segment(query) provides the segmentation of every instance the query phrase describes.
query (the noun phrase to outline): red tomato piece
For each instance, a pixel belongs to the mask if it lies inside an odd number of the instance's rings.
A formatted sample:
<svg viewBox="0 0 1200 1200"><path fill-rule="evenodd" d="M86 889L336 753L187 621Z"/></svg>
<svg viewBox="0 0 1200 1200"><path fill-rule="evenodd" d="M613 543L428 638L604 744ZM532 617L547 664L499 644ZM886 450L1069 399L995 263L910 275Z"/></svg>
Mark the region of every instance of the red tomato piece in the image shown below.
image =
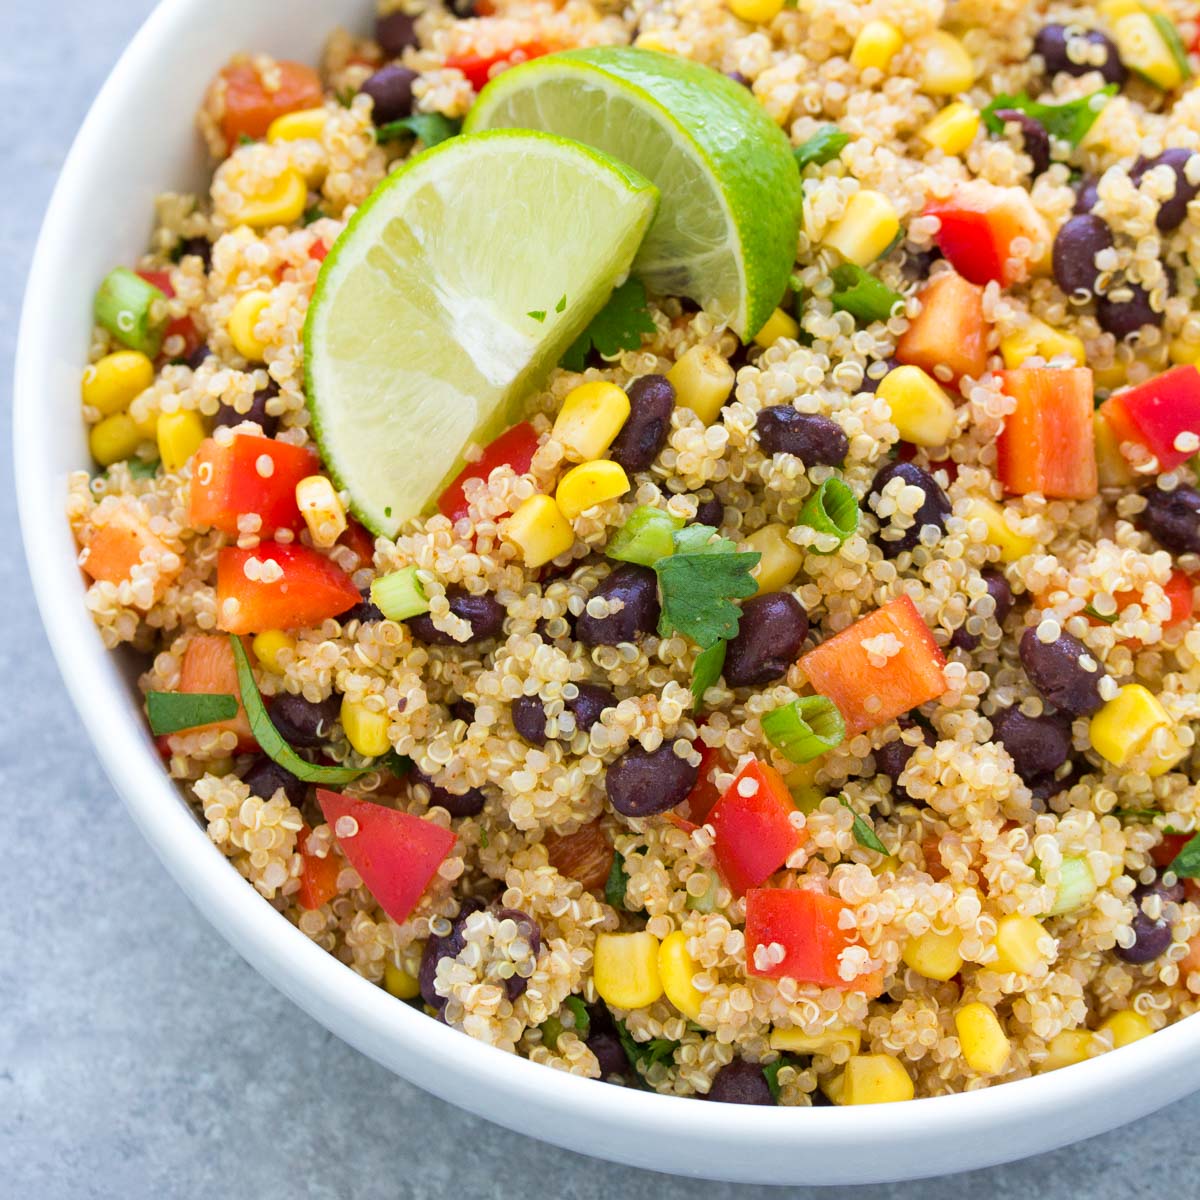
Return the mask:
<svg viewBox="0 0 1200 1200"><path fill-rule="evenodd" d="M301 907L311 910L318 909L336 897L338 893L337 879L342 867L341 860L332 851L324 858L307 852L304 848L312 832L308 825L303 825L298 836L297 845L302 861L299 890L296 897Z"/></svg>
<svg viewBox="0 0 1200 1200"><path fill-rule="evenodd" d="M1183 435L1200 435L1200 370L1191 365L1181 365L1137 386L1111 396L1100 407L1100 411L1109 422L1119 442L1131 442L1143 446L1158 459L1159 471L1171 471L1195 455L1196 449L1178 449L1175 442Z"/></svg>
<svg viewBox="0 0 1200 1200"><path fill-rule="evenodd" d="M328 558L301 544L283 544L267 541L252 549L224 548L218 554L217 580L218 627L227 632L239 634L257 633L269 629L287 630L319 624L325 619L337 616L361 602L361 596L347 575ZM250 570L257 575L268 564L276 564L282 573L269 581L249 578L245 569L252 560L259 566Z"/></svg>
<svg viewBox="0 0 1200 1200"><path fill-rule="evenodd" d="M385 913L398 924L405 922L457 840L454 833L432 822L410 814L319 788L317 798L325 819L333 831L342 852ZM339 832L339 824L351 819L357 827L352 831Z"/></svg>
<svg viewBox="0 0 1200 1200"><path fill-rule="evenodd" d="M708 746L698 737L693 743L693 748L701 754L701 760L696 783L678 813L687 823L698 826L706 822L711 811L723 794L714 777L718 772L731 770L733 765L724 750Z"/></svg>
<svg viewBox="0 0 1200 1200"><path fill-rule="evenodd" d="M1165 834L1159 844L1150 851L1150 855L1155 866L1161 869L1166 867L1172 862L1193 835L1186 833L1180 834Z"/></svg>
<svg viewBox="0 0 1200 1200"><path fill-rule="evenodd" d="M956 381L963 376L980 377L987 371L989 323L985 320L982 289L952 272L947 272L930 281L920 293L921 309L897 344L896 357L901 364L917 366L934 376L938 366L948 366Z"/></svg>
<svg viewBox="0 0 1200 1200"><path fill-rule="evenodd" d="M994 280L1006 287L1026 278L1033 264L1031 257L1034 245L1048 249L1049 231L1025 190L1017 187L1001 187L977 180L956 187L949 199L928 204L923 215L937 217L941 225L935 240L943 254L966 280L982 286Z"/></svg>
<svg viewBox="0 0 1200 1200"><path fill-rule="evenodd" d="M170 280L170 272L166 270L159 271L139 270L135 273L144 280L160 290L168 299L174 297L175 293Z"/></svg>
<svg viewBox="0 0 1200 1200"><path fill-rule="evenodd" d="M1093 377L1090 368L1055 368L1040 367L1009 370L1000 373L1005 393L1017 401L1016 410L1007 417L997 443L998 457L997 474L1007 491L1017 494L1037 492L1052 498L1086 499L1097 495L1098 479L1094 435Z"/></svg>
<svg viewBox="0 0 1200 1200"><path fill-rule="evenodd" d="M266 537L283 528L297 531L304 523L295 498L296 484L319 470L319 460L311 449L255 435L240 434L224 445L211 438L203 442L194 457L190 501L190 523L197 528L211 526L233 537L239 535L238 518L246 514L257 514L261 519L260 535Z"/></svg>
<svg viewBox="0 0 1200 1200"><path fill-rule="evenodd" d="M237 751L244 752L255 749L257 745L240 698L240 690L233 651L227 637L208 634L194 636L185 649L180 671L179 692L197 694L229 694L238 698L238 712L233 718L197 728L215 731L232 731L238 736ZM177 735L170 735L167 740L168 747L173 751L182 744L181 739L196 733L196 728Z"/></svg>
<svg viewBox="0 0 1200 1200"><path fill-rule="evenodd" d="M1164 591L1171 605L1171 615L1168 621L1168 627L1178 626L1191 619L1194 612L1194 581L1189 575L1177 569L1172 574L1164 587Z"/></svg>
<svg viewBox="0 0 1200 1200"><path fill-rule="evenodd" d="M503 433L486 447L481 458L473 463L468 463L443 492L437 502L438 509L454 523L469 515L469 506L465 496L464 486L467 481L475 479L487 479L493 470L501 466L511 466L516 474L524 474L529 470L538 445L538 434L530 423L522 422Z"/></svg>
<svg viewBox="0 0 1200 1200"><path fill-rule="evenodd" d="M319 262L323 262L329 252L329 248L323 240L317 240L310 248L308 252L309 257Z"/></svg>
<svg viewBox="0 0 1200 1200"><path fill-rule="evenodd" d="M832 700L843 716L848 737L883 724L936 697L947 689L944 674L945 659L931 632L910 598L904 594L803 655L798 662L816 691ZM863 642L883 634L891 634L900 642L900 650L881 665L872 662Z"/></svg>
<svg viewBox="0 0 1200 1200"><path fill-rule="evenodd" d="M323 103L323 92L319 74L309 66L288 60L275 60L263 74L250 59L239 57L225 66L214 81L205 102L205 107L218 121L222 135L230 149L243 137L259 139L265 136L272 122L284 113L318 107Z"/></svg>
<svg viewBox="0 0 1200 1200"><path fill-rule="evenodd" d="M550 49L540 41L530 40L501 51L485 55L470 53L451 56L446 59L446 67L459 70L468 80L476 91L480 91L495 74L504 69L547 54Z"/></svg>
<svg viewBox="0 0 1200 1200"><path fill-rule="evenodd" d="M721 872L735 894L739 895L761 884L783 866L789 856L805 842L806 834L789 820L796 810L785 782L776 770L767 763L752 758L742 769L708 816L708 822L715 830L714 851Z"/></svg>

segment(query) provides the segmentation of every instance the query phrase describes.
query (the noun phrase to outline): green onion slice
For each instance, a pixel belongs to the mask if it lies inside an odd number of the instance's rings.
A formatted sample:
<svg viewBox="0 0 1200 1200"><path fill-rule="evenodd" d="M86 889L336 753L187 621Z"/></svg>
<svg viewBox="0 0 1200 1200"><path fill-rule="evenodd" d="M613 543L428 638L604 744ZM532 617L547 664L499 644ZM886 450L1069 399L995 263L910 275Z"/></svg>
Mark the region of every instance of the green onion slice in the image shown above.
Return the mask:
<svg viewBox="0 0 1200 1200"><path fill-rule="evenodd" d="M836 159L853 138L844 132L835 124L830 123L822 126L808 139L793 151L798 167L802 171L809 165L824 165Z"/></svg>
<svg viewBox="0 0 1200 1200"><path fill-rule="evenodd" d="M94 314L96 321L124 346L155 358L161 348L166 326L165 295L161 290L126 268L120 267L110 271L101 284L94 298Z"/></svg>
<svg viewBox="0 0 1200 1200"><path fill-rule="evenodd" d="M799 764L806 763L836 748L845 738L845 725L842 715L831 700L821 695L801 697L762 716L762 728L769 741L791 762Z"/></svg>
<svg viewBox="0 0 1200 1200"><path fill-rule="evenodd" d="M639 506L632 511L626 521L611 537L605 549L606 556L613 559L651 567L660 559L676 552L674 534L683 528L684 520L663 510L649 506Z"/></svg>
<svg viewBox="0 0 1200 1200"><path fill-rule="evenodd" d="M886 856L890 853L881 841L868 821L854 810L849 801L843 796L839 800L843 806L850 810L853 816L852 832L858 844L865 848Z"/></svg>
<svg viewBox="0 0 1200 1200"><path fill-rule="evenodd" d="M854 264L844 263L834 268L831 275L835 288L831 298L835 308L849 312L856 320L866 322L886 322L898 306L903 304L904 297L890 288L864 269Z"/></svg>
<svg viewBox="0 0 1200 1200"><path fill-rule="evenodd" d="M255 681L249 659L239 637L230 635L237 671L242 702L254 736L262 752L277 764L304 782L337 785L345 784L364 774L368 768L334 767L312 764L301 758L278 732L271 721Z"/></svg>
<svg viewBox="0 0 1200 1200"><path fill-rule="evenodd" d="M410 566L374 579L370 587L371 600L389 620L402 621L429 611L429 604L415 566Z"/></svg>
<svg viewBox="0 0 1200 1200"><path fill-rule="evenodd" d="M839 545L856 532L858 526L860 513L858 501L851 489L840 479L830 477L804 503L799 516L799 523L813 529L818 533L836 536ZM819 554L831 553L810 548L811 552Z"/></svg>
<svg viewBox="0 0 1200 1200"><path fill-rule="evenodd" d="M385 124L377 128L375 132L376 142L383 143L406 138L420 138L427 149L457 135L461 129L461 121L448 117L440 113L416 113Z"/></svg>
<svg viewBox="0 0 1200 1200"><path fill-rule="evenodd" d="M234 718L238 710L238 699L230 694L185 693L152 691L146 694L146 706L151 732L157 736L195 728Z"/></svg>

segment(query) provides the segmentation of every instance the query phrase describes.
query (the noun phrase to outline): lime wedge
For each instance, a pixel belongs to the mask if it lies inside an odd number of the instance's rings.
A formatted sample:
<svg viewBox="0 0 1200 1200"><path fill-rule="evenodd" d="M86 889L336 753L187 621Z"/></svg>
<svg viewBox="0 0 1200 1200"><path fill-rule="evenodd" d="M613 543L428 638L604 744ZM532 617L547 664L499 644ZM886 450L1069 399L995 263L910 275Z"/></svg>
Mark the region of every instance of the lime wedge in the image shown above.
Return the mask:
<svg viewBox="0 0 1200 1200"><path fill-rule="evenodd" d="M467 132L498 128L542 129L589 144L634 167L656 183L662 195L659 213L634 263L634 271L658 294L689 296L747 340L764 324L784 293L795 256L802 201L800 176L787 138L746 89L715 70L679 57L628 47L597 47L552 54L504 71L485 87L467 118Z"/></svg>
<svg viewBox="0 0 1200 1200"><path fill-rule="evenodd" d="M515 417L519 403L551 369L626 274L657 207L657 189L638 173L585 146L542 133L500 132L449 139L389 176L356 213L325 260L315 288L304 331L307 396L315 437L334 480L350 494L354 514L374 533L393 536L405 520L420 513L459 470L468 443L489 441Z"/></svg>

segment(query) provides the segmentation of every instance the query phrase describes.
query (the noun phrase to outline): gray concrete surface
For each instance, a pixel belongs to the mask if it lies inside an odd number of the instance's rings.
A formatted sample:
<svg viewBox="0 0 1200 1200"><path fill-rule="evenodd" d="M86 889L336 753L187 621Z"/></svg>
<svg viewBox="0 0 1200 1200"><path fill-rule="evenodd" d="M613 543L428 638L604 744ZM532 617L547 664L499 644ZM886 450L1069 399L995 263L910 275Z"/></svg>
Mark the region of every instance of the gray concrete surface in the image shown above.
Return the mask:
<svg viewBox="0 0 1200 1200"><path fill-rule="evenodd" d="M186 902L137 833L101 773L63 691L35 613L19 545L10 471L0 466L0 813L0 1195L18 1200L61 1200L72 1197L172 1200L177 1197L338 1198L381 1196L443 1200L453 1197L708 1200L749 1196L751 1189L677 1180L593 1161L510 1134L432 1099L340 1043L257 977ZM0 393L4 398L0 464L11 461L8 411L19 302L34 236L59 165L90 99L152 0L5 0L0 60ZM1195 1196L1200 1095L1123 1131L1017 1165L926 1183L823 1193L837 1200L950 1200L965 1194L985 1200ZM804 1163L797 1160L795 1182L804 1184ZM799 1186L791 1195L818 1195Z"/></svg>

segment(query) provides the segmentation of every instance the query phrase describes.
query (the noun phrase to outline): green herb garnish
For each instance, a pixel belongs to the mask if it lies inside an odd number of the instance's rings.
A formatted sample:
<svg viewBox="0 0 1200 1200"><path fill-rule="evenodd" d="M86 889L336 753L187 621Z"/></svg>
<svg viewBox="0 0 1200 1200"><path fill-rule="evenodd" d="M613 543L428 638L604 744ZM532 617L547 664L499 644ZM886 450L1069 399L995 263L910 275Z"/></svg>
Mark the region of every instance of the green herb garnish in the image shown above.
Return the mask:
<svg viewBox="0 0 1200 1200"><path fill-rule="evenodd" d="M1200 832L1187 841L1168 867L1168 871L1172 873L1179 878L1200 878Z"/></svg>
<svg viewBox="0 0 1200 1200"><path fill-rule="evenodd" d="M885 322L891 317L897 306L903 304L904 297L885 285L863 268L851 263L842 263L833 269L831 276L836 288L831 297L834 307L848 312L858 320L865 322Z"/></svg>
<svg viewBox="0 0 1200 1200"><path fill-rule="evenodd" d="M146 696L146 709L151 730L156 736L173 733L231 719L237 715L239 701L232 695L150 691Z"/></svg>
<svg viewBox="0 0 1200 1200"><path fill-rule="evenodd" d="M813 135L793 151L798 167L802 171L809 165L824 165L836 159L852 139L851 135L845 133L835 124L825 124Z"/></svg>
<svg viewBox="0 0 1200 1200"><path fill-rule="evenodd" d="M237 144L240 146L253 145L256 139L243 132L238 135Z"/></svg>
<svg viewBox="0 0 1200 1200"><path fill-rule="evenodd" d="M802 1065L798 1057L788 1054L782 1054L778 1059L771 1063L762 1066L762 1071L773 1099L778 1103L780 1092L780 1087L777 1076L786 1065L800 1070Z"/></svg>
<svg viewBox="0 0 1200 1200"><path fill-rule="evenodd" d="M159 459L149 460L133 458L125 460L130 476L135 479L147 479L155 477L161 464Z"/></svg>
<svg viewBox="0 0 1200 1200"><path fill-rule="evenodd" d="M629 876L625 870L624 859L620 852L615 852L609 875L605 885L604 893L606 902L613 908L622 909L624 905Z"/></svg>
<svg viewBox="0 0 1200 1200"><path fill-rule="evenodd" d="M837 537L839 545L856 532L860 515L858 500L852 490L841 479L831 478L826 480L806 500L800 511L798 523L813 529L818 533ZM810 547L810 552L817 554L827 554L833 551L823 551Z"/></svg>
<svg viewBox="0 0 1200 1200"><path fill-rule="evenodd" d="M324 216L319 206L315 204L306 209L302 215L301 222L304 227L307 227Z"/></svg>
<svg viewBox="0 0 1200 1200"><path fill-rule="evenodd" d="M1110 625L1116 622L1118 618L1118 614L1104 615L1100 613L1091 605L1086 605L1083 611L1086 615L1094 619Z"/></svg>
<svg viewBox="0 0 1200 1200"><path fill-rule="evenodd" d="M1146 11L1172 56L1184 80L1191 78L1193 74L1186 49L1176 26L1164 13L1147 8Z"/></svg>
<svg viewBox="0 0 1200 1200"><path fill-rule="evenodd" d="M684 520L664 510L648 506L639 506L632 511L622 526L613 534L605 548L606 557L651 567L660 559L675 552L674 534L683 528Z"/></svg>
<svg viewBox="0 0 1200 1200"><path fill-rule="evenodd" d="M1149 823L1161 814L1159 810L1141 809L1119 809L1113 809L1111 814L1123 822L1130 822Z"/></svg>
<svg viewBox="0 0 1200 1200"><path fill-rule="evenodd" d="M699 654L693 664L691 690L697 711L702 707L704 695L709 688L715 685L720 677L726 657L728 642L721 639Z"/></svg>
<svg viewBox="0 0 1200 1200"><path fill-rule="evenodd" d="M563 1000L564 1007L568 1008L574 1017L575 1023L574 1029L581 1040L586 1040L590 1032L590 1016L583 1000L578 996L572 995Z"/></svg>
<svg viewBox="0 0 1200 1200"><path fill-rule="evenodd" d="M656 1038L644 1043L635 1040L624 1022L614 1018L614 1024L621 1044L632 1067L644 1073L657 1063L671 1059L681 1043L663 1038Z"/></svg>
<svg viewBox="0 0 1200 1200"><path fill-rule="evenodd" d="M737 552L733 541L716 536L717 531L711 526L693 525L674 533L675 552L657 561L654 566L659 582L661 613L658 630L662 638L678 632L690 638L706 651L722 639L731 640L736 635L741 611L731 600L753 596L759 590L751 572L762 557L757 553Z"/></svg>
<svg viewBox="0 0 1200 1200"><path fill-rule="evenodd" d="M356 89L347 86L340 89L335 93L335 97L339 105L344 108L350 108L357 93Z"/></svg>
<svg viewBox="0 0 1200 1200"><path fill-rule="evenodd" d="M1016 96L999 94L983 111L982 116L988 130L994 134L1004 133L1005 121L996 114L1003 110L1017 110L1031 117L1041 125L1050 136L1065 141L1073 147L1077 147L1089 131L1107 102L1120 90L1117 84L1110 84L1101 90L1076 100L1056 105L1044 104L1034 100L1025 91Z"/></svg>
<svg viewBox="0 0 1200 1200"><path fill-rule="evenodd" d="M849 801L844 797L840 797L840 803L853 813L853 825L852 830L856 841L863 847L886 856L890 853L875 833L872 827L864 818L854 811Z"/></svg>
<svg viewBox="0 0 1200 1200"><path fill-rule="evenodd" d="M603 308L594 316L586 329L566 351L561 360L561 367L578 373L585 369L589 352L593 347L602 357L613 357L621 351L637 349L641 344L643 335L656 333L656 327L648 309L644 285L637 278L631 278L614 290Z"/></svg>
<svg viewBox="0 0 1200 1200"><path fill-rule="evenodd" d="M376 142L383 143L408 138L419 138L427 149L460 134L461 121L436 113L417 113L385 124L375 129Z"/></svg>
<svg viewBox="0 0 1200 1200"><path fill-rule="evenodd" d="M764 715L761 720L763 731L770 743L780 750L789 761L799 764L806 763L836 748L845 738L845 722L840 712L830 699L820 695L801 697Z"/></svg>

